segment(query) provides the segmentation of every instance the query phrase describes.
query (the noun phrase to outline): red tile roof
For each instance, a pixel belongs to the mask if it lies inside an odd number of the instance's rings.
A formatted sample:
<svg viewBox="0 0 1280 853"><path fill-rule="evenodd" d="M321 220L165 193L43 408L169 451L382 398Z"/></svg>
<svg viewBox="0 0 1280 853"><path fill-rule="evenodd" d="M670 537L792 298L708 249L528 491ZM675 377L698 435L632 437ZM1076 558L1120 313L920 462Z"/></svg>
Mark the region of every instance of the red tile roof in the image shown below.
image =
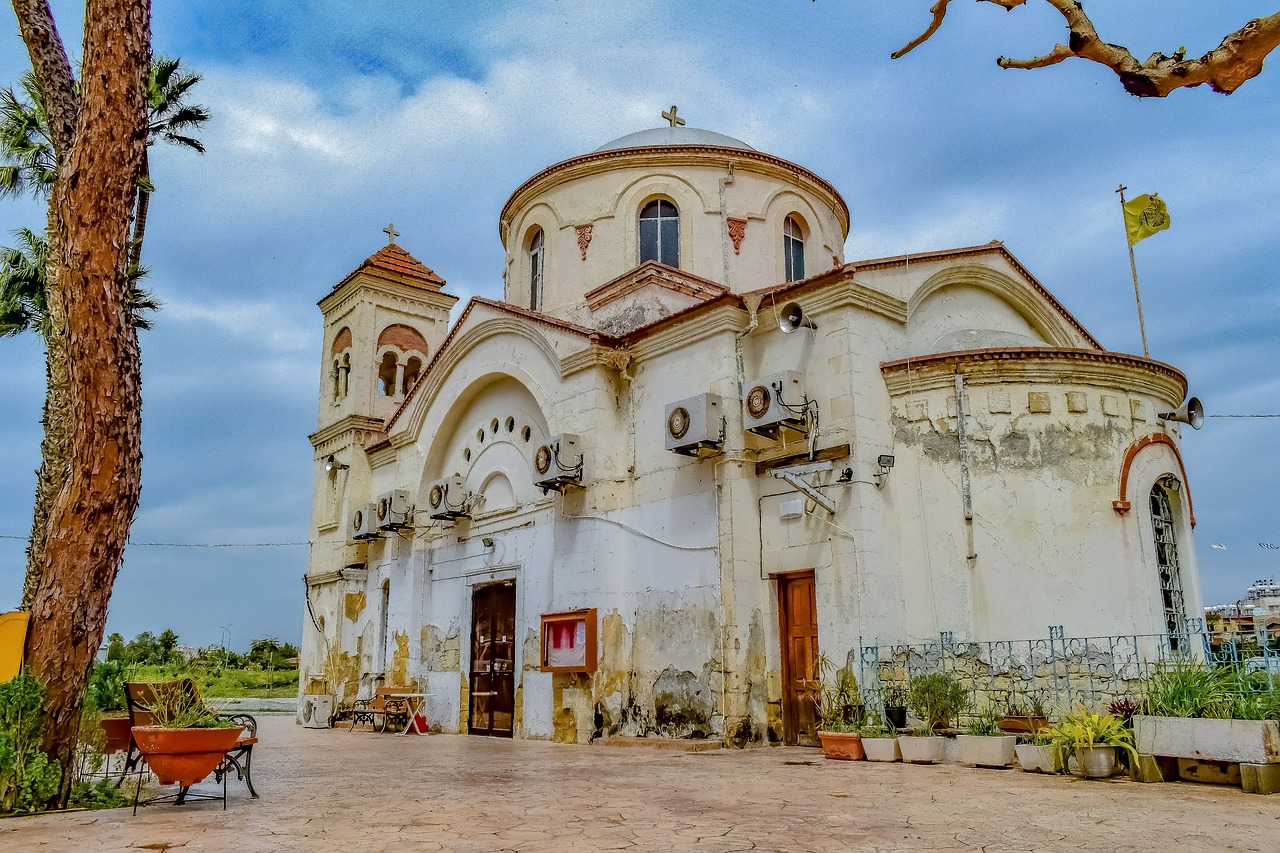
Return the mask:
<svg viewBox="0 0 1280 853"><path fill-rule="evenodd" d="M361 272L369 270L379 270L390 273L401 279L407 279L427 289L439 291L445 283L443 279L401 247L394 244L388 244L367 259L335 286L335 291Z"/></svg>

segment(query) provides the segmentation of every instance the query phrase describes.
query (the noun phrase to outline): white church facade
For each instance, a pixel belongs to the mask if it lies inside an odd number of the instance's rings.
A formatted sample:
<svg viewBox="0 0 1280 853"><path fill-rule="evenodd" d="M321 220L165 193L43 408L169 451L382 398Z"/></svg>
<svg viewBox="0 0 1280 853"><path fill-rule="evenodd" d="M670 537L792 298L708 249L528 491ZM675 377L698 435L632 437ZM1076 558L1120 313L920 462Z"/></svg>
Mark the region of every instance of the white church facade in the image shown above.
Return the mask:
<svg viewBox="0 0 1280 853"><path fill-rule="evenodd" d="M836 189L812 171L711 131L675 126L636 133L544 169L516 189L500 214L505 299L472 298L449 326L453 298L439 277L392 240L321 299L324 327L312 538L302 652L302 692L335 694L346 704L385 683L425 693L429 723L446 731L584 742L598 734L724 737L734 743L801 739L810 720L802 685L818 654L842 663L863 644L935 641L942 632L979 641L1039 637L1053 624L1076 636L1173 633L1202 609L1192 538L1194 515L1173 412L1187 396L1186 377L1160 361L1107 351L1001 243L862 261L843 258L851 212Z"/></svg>

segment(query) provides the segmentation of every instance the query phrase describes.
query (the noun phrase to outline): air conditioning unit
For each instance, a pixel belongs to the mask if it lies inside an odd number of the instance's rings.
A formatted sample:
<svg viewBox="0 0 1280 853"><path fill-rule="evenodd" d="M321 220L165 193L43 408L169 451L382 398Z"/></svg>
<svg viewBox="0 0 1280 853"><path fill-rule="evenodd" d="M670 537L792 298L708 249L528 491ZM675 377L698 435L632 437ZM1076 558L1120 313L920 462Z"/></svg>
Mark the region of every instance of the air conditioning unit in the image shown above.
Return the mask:
<svg viewBox="0 0 1280 853"><path fill-rule="evenodd" d="M452 520L461 517L469 517L469 502L470 496L465 487L465 480L457 475L433 481L428 488L428 512L431 519Z"/></svg>
<svg viewBox="0 0 1280 853"><path fill-rule="evenodd" d="M377 503L369 503L355 508L351 518L351 538L355 540L378 538L376 519Z"/></svg>
<svg viewBox="0 0 1280 853"><path fill-rule="evenodd" d="M747 381L743 386L744 428L749 432L776 440L785 429L802 434L807 432L805 410L810 403L805 394L801 373L793 371L786 371Z"/></svg>
<svg viewBox="0 0 1280 853"><path fill-rule="evenodd" d="M300 709L302 724L304 728L331 728L335 697L331 695L304 695Z"/></svg>
<svg viewBox="0 0 1280 853"><path fill-rule="evenodd" d="M379 530L396 530L412 526L412 516L413 508L410 502L408 490L397 489L379 496L376 502L376 523Z"/></svg>
<svg viewBox="0 0 1280 853"><path fill-rule="evenodd" d="M724 440L725 424L722 399L716 395L707 393L666 405L665 446L669 451L695 457L716 455L721 452Z"/></svg>
<svg viewBox="0 0 1280 853"><path fill-rule="evenodd" d="M559 434L552 437L538 448L534 456L535 484L543 489L544 493L550 490L563 492L568 486L581 486L584 459L579 436L570 434Z"/></svg>

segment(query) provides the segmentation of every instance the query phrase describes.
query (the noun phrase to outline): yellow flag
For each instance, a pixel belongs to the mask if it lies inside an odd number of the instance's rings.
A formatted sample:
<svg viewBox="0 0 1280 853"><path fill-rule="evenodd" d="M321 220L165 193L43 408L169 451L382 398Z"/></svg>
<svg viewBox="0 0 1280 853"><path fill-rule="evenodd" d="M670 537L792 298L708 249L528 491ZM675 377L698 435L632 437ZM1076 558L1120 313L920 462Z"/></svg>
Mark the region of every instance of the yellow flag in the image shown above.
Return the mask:
<svg viewBox="0 0 1280 853"><path fill-rule="evenodd" d="M1170 222L1165 203L1155 194L1143 194L1123 204L1125 222L1129 245L1131 246L1159 231L1169 228Z"/></svg>

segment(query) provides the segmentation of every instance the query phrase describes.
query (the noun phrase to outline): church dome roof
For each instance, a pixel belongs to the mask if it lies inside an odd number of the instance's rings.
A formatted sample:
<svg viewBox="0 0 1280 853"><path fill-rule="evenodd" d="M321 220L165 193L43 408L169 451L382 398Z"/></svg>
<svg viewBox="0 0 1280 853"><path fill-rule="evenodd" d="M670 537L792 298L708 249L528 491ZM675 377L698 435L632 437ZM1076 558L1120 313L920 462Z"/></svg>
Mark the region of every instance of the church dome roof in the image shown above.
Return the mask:
<svg viewBox="0 0 1280 853"><path fill-rule="evenodd" d="M724 147L752 151L757 150L741 140L709 130L684 126L674 127L666 126L639 131L625 135L603 145L593 153L630 148L679 145Z"/></svg>

